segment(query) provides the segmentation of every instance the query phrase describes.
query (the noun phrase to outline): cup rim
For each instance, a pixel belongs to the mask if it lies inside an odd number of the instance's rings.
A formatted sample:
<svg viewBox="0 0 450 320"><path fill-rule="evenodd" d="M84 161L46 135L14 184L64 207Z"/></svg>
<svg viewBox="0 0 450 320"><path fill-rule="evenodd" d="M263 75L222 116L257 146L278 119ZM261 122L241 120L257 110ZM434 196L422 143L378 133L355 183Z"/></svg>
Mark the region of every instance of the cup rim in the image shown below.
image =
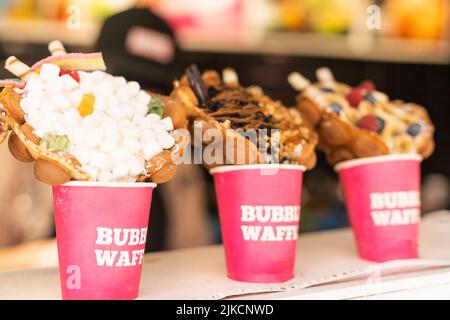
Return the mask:
<svg viewBox="0 0 450 320"><path fill-rule="evenodd" d="M302 165L292 164L249 164L247 165L227 165L219 166L209 170L210 174L222 173L226 172L243 170L268 169L275 169L273 168L284 169L295 170L306 171L306 167Z"/></svg>
<svg viewBox="0 0 450 320"><path fill-rule="evenodd" d="M379 156L369 157L353 159L344 161L339 163L334 166L334 170L337 172L360 165L381 162L387 162L399 160L415 160L420 162L423 160L422 156L415 154L391 154Z"/></svg>
<svg viewBox="0 0 450 320"><path fill-rule="evenodd" d="M58 186L80 187L96 187L119 188L146 188L150 187L154 188L158 185L156 183L146 182L107 182L87 181L70 181L66 183Z"/></svg>

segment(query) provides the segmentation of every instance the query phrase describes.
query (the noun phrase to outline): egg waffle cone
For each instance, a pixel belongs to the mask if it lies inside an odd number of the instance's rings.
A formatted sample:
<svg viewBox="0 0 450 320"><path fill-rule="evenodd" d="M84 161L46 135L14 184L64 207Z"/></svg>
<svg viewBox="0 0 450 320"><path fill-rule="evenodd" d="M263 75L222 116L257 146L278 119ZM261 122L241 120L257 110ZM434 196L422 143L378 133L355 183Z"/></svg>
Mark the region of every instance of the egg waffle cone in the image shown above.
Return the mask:
<svg viewBox="0 0 450 320"><path fill-rule="evenodd" d="M230 69L225 70L222 79L216 71L206 71L201 75L196 67L191 67L185 76L175 83L175 87L171 96L182 103L185 108L191 131L201 124L202 132L206 133L208 129L214 129L221 134L216 137L219 141L202 141L204 145L216 144L222 147L222 163L204 164L209 168L221 164L242 164L265 163L276 160L282 162L300 164L304 165L308 168L312 168L316 161L314 149L318 138L312 129L295 110L290 111L279 103L264 95L260 88L253 87L245 88L239 85L237 75ZM251 130L264 129L268 132L272 129L278 129L278 136L269 136L266 141L256 142L255 139L250 139L242 133ZM279 158L274 160L274 153L268 152L275 138L279 140Z"/></svg>
<svg viewBox="0 0 450 320"><path fill-rule="evenodd" d="M8 145L13 156L21 162L34 162L35 174L38 180L51 185L57 185L65 183L71 180L84 181L92 181L93 179L88 173L82 170L80 162L68 152L62 151L50 150L45 142L41 144L41 139L34 134L34 129L26 123L24 111L20 108L21 95L17 89L21 87L20 83L25 84L27 80L37 76L40 68L45 63L53 63L70 70L81 68L85 70L96 70L105 68L101 54L67 54L59 42L57 53L51 50L52 56L42 60L30 68L13 56L6 60L6 68L17 76L23 79L19 81L4 81L0 83L2 90L0 94L0 144L9 136ZM146 162L144 166L144 172L138 176L137 182L144 182L149 181L157 183L163 183L169 181L175 174L177 166L175 162L182 157L183 151L187 143L187 137L179 134L175 144L170 150L165 150ZM175 117L174 123L174 129L186 127L186 119L183 108L180 103L168 97L158 95L161 100L165 116ZM158 96L152 93L151 96Z"/></svg>
<svg viewBox="0 0 450 320"><path fill-rule="evenodd" d="M296 100L296 109L300 111L311 124L316 127L319 135L319 144L318 148L325 152L328 161L333 165L341 161L357 158L377 156L391 153L396 154L415 153L420 155L424 158L430 156L434 149L434 142L433 138L434 128L424 107L413 104L406 104L401 101L390 101L384 93L377 91L370 87L366 88L362 86L353 88L345 84L336 82L327 68L318 69L317 75L320 81L316 83L311 83L296 72L290 75L289 81L294 88L300 92ZM420 133L408 132L413 125L420 126ZM355 100L352 96L358 94L362 96Z"/></svg>

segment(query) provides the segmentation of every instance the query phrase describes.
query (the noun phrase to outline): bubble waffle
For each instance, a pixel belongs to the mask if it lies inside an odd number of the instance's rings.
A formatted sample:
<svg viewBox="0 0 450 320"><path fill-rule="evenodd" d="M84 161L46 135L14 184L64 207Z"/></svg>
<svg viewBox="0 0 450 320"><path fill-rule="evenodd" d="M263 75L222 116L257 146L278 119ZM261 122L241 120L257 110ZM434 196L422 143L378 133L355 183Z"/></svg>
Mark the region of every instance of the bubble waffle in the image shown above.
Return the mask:
<svg viewBox="0 0 450 320"><path fill-rule="evenodd" d="M239 84L237 74L231 69L225 69L221 78L216 71L206 71L201 75L196 66L191 66L181 80L175 82L175 87L171 96L175 99L182 102L186 109L186 113L191 124L200 122L204 133L209 129L216 129L221 133L220 138L223 145L222 163L231 164L240 164L263 163L276 160L285 163L301 164L309 168L315 167L316 157L314 150L317 143L317 135L296 110L291 110L285 107L281 103L268 98L259 87L245 88ZM258 143L256 144L239 132L242 131L251 130L266 129L270 136L270 129L279 129L275 134L268 137L264 144ZM278 151L279 157L275 160L274 150ZM279 150L274 148L276 139L278 142ZM207 145L217 141L208 142L202 141ZM218 165L205 163L209 167ZM268 154L270 149L272 155Z"/></svg>
<svg viewBox="0 0 450 320"><path fill-rule="evenodd" d="M341 161L357 158L376 156L388 154L418 154L425 158L429 157L434 149L434 128L425 109L418 105L397 100L392 101L383 93L376 90L372 82L366 81L354 88L336 81L328 68L319 68L316 73L319 83L312 83L298 73L292 73L288 79L293 88L300 92L296 100L296 107L317 130L319 135L319 143L318 147L326 153L327 159L333 165Z"/></svg>
<svg viewBox="0 0 450 320"><path fill-rule="evenodd" d="M48 45L52 55L30 68L15 57L8 57L5 68L21 79L0 82L0 142L4 141L10 131L8 143L10 151L15 158L24 162L34 162L35 174L40 181L53 185L62 184L71 180L88 181L128 181L164 183L172 178L176 171L176 161L186 141L186 137L173 138L170 132L175 132L177 128L185 127L184 108L171 98L143 92L137 83L129 82L122 78L115 78L105 73L94 73L105 68L101 54L67 54L59 40ZM110 92L101 92L99 86L109 81L117 82L114 92L127 103L140 102L136 106L132 105L126 110L110 107L111 99L103 106L104 112L100 110L101 94L112 96ZM103 120L110 125L110 131L100 132L104 140L99 140L98 134L84 135L84 140L77 140L83 131L94 132L97 126L103 126ZM84 145L89 146L88 159L83 151ZM119 137L110 145L110 135ZM87 81L92 76L97 78L97 83ZM51 87L50 83L63 87L59 90ZM176 115L177 122L172 122L170 115ZM60 112L61 118L49 118ZM119 90L121 86L129 90L124 93ZM137 107L146 108L138 114ZM93 122L94 115L98 118L100 122ZM35 95L41 96L41 100L36 100ZM55 111L48 109L51 103ZM70 132L71 126L78 131ZM117 156L114 161L107 157ZM122 121L123 126L114 123ZM66 121L61 124L57 121ZM89 73L82 70L95 72ZM43 100L44 94L47 100Z"/></svg>

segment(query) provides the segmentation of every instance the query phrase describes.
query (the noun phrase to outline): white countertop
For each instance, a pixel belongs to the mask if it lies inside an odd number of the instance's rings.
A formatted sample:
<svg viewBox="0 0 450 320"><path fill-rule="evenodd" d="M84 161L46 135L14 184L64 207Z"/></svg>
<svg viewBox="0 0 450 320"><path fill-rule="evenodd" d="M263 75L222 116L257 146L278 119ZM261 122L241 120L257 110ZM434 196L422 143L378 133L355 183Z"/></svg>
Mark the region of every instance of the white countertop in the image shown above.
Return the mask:
<svg viewBox="0 0 450 320"><path fill-rule="evenodd" d="M233 281L226 277L224 255L222 246L213 246L190 249L147 254L144 262L139 299L221 299L225 298L242 299L377 299L381 298L402 299L450 299L450 212L439 212L426 217L421 224L420 259L393 261L379 264L358 259L350 229L327 232L310 233L299 236L295 279L282 284L256 284ZM0 299L60 299L59 276L56 268L4 272L0 272Z"/></svg>

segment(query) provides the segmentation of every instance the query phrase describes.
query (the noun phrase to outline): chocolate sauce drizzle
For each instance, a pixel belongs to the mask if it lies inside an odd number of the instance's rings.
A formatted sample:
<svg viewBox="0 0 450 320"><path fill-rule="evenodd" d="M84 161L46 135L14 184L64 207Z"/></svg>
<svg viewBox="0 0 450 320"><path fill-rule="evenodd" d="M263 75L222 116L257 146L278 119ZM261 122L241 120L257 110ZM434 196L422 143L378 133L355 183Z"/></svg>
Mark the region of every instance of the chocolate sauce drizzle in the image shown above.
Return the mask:
<svg viewBox="0 0 450 320"><path fill-rule="evenodd" d="M203 80L197 66L193 65L186 70L190 85L200 103L200 107L204 109L208 115L220 122L229 121L231 129L241 129L245 130L252 129L267 129L270 135L270 129L274 127L271 115L267 115L263 112L263 108L246 89L241 86L230 86L222 83L215 86L207 86Z"/></svg>

